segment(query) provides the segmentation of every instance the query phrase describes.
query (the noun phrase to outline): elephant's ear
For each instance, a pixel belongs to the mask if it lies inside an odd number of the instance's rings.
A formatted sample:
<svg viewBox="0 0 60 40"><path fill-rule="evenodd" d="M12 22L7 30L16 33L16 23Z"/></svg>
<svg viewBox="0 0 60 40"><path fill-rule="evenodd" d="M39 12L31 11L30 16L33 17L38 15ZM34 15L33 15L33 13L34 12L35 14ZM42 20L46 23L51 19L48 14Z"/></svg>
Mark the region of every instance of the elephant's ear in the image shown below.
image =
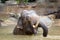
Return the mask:
<svg viewBox="0 0 60 40"><path fill-rule="evenodd" d="M16 27L22 29L23 29L22 22L21 16L18 20Z"/></svg>

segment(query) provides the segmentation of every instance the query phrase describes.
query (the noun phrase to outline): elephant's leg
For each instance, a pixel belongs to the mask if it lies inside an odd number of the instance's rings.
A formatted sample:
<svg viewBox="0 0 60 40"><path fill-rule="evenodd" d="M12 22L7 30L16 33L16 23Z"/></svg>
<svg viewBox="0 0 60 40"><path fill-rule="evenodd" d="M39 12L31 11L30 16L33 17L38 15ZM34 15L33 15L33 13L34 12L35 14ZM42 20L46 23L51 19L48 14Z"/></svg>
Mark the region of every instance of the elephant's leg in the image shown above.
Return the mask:
<svg viewBox="0 0 60 40"><path fill-rule="evenodd" d="M48 33L48 29L44 24L40 24L43 30L43 36L46 37Z"/></svg>

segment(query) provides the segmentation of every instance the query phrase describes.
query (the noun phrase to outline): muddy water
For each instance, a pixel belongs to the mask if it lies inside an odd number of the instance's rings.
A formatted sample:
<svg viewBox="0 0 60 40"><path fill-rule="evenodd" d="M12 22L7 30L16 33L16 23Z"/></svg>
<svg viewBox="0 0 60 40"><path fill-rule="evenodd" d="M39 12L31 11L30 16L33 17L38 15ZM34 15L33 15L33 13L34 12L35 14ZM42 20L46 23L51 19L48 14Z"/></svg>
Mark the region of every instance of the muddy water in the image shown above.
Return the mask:
<svg viewBox="0 0 60 40"><path fill-rule="evenodd" d="M37 35L13 35L13 33L12 33L15 26L16 25L8 25L10 26L6 26L0 27L0 40L60 40L60 27L55 27L55 26L50 28L49 31L48 36L47 37L43 37L42 34L42 29L40 27Z"/></svg>

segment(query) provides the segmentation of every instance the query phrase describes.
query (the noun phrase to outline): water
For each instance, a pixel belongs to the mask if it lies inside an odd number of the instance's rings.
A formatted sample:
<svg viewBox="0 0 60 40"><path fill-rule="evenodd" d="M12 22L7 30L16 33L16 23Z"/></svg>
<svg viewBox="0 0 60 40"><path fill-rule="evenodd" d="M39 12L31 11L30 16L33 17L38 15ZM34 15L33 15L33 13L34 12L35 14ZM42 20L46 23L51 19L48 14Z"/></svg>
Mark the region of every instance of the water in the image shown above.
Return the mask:
<svg viewBox="0 0 60 40"><path fill-rule="evenodd" d="M37 35L13 35L13 30L15 26L16 25L9 25L11 26L6 26L0 27L0 40L60 40L60 27L53 27L49 29L49 32L47 37L43 37L42 34L42 29L40 27ZM57 36L57 37L56 38L56 36Z"/></svg>

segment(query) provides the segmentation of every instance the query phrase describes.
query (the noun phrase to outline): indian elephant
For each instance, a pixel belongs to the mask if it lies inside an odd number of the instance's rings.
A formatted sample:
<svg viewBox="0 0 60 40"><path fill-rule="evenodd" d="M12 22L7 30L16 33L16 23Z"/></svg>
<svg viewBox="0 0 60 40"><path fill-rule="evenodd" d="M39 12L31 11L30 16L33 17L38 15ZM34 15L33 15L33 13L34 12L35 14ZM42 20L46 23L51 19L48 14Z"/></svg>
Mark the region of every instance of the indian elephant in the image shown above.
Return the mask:
<svg viewBox="0 0 60 40"><path fill-rule="evenodd" d="M31 22L27 19L29 18L25 18L21 17L23 18L20 17L16 26L13 32L14 35L29 35L37 33L34 31L34 27L33 29Z"/></svg>
<svg viewBox="0 0 60 40"><path fill-rule="evenodd" d="M50 22L51 24L51 20L47 17L45 18L41 16L40 18L39 14L38 16L34 10L24 10L22 14L21 12L21 18L20 16L17 24L17 25L14 30L13 33L14 34L16 35L21 34L35 34L36 35L39 27L41 27L43 30L43 36L46 37L48 33L48 29L46 23L45 25L45 20L47 23ZM38 20L39 22L37 27L33 27L34 24L35 26ZM48 19L49 21L46 20ZM50 24L48 24L48 25L49 25Z"/></svg>

